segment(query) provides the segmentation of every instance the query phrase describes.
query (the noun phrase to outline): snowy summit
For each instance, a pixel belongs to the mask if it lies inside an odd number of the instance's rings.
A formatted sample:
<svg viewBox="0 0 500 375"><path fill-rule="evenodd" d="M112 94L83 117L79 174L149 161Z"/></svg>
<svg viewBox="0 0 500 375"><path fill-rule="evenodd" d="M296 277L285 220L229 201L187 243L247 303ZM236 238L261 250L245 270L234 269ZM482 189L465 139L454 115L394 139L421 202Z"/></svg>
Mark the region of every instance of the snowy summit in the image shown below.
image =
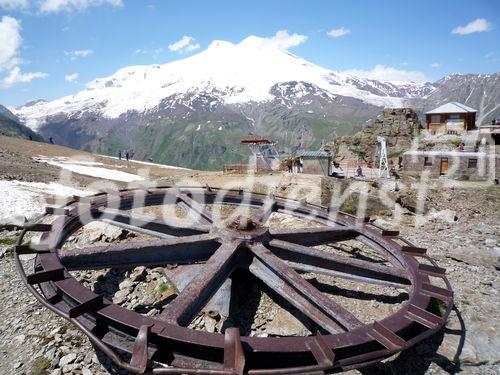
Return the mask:
<svg viewBox="0 0 500 375"><path fill-rule="evenodd" d="M184 96L199 93L217 97L222 103L231 104L268 101L274 99L270 89L277 84L289 82L302 82L311 84L332 97L339 96L353 97L378 106L401 106L403 99L420 96L430 90L430 84L420 84L409 82L390 82L371 80L329 70L309 62L256 36L249 36L238 44L217 40L211 43L207 49L193 56L163 65L154 65L132 66L121 69L109 77L95 79L88 84L86 89L73 95L49 102L42 101L19 108L14 112L31 128L36 129L43 125L48 117L59 114L64 114L69 117L78 116L86 112L94 113L107 118L116 118L129 111L143 112L154 109L166 98L177 98L181 101ZM300 97L301 92L294 92L296 96Z"/></svg>

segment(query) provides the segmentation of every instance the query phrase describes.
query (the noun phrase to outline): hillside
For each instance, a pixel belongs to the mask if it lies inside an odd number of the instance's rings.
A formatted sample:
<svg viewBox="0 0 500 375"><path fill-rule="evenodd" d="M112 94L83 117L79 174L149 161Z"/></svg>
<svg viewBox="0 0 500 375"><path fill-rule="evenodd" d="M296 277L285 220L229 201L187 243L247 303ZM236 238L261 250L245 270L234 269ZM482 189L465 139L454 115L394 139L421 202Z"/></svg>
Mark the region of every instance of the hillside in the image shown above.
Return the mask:
<svg viewBox="0 0 500 375"><path fill-rule="evenodd" d="M0 134L3 135L28 139L31 135L31 139L41 141L42 137L29 128L22 124L16 116L6 108L0 104Z"/></svg>
<svg viewBox="0 0 500 375"><path fill-rule="evenodd" d="M451 75L436 82L424 84L380 81L356 77L345 73L329 70L309 62L285 50L266 44L264 39L252 36L237 44L216 40L206 50L187 58L161 65L125 67L109 77L94 79L83 91L49 102L41 100L29 103L17 109L16 113L26 124L46 138L53 137L56 143L88 151L116 156L119 149L129 149L141 160L152 158L164 163L199 169L219 169L224 162L239 161L248 154L248 150L238 144L241 138L250 135L267 136L277 141L281 152L290 153L305 149L317 149L325 142L340 136L352 134L360 130L386 107L392 108L413 107L420 117L425 111L448 101L458 101L478 109L479 122L495 115L500 116L500 75Z"/></svg>
<svg viewBox="0 0 500 375"><path fill-rule="evenodd" d="M291 152L306 148L318 148L325 139L358 131L368 119L374 118L382 106L400 106L404 100L426 94L434 88L430 84L396 83L369 80L329 70L309 62L282 49L267 45L262 38L249 37L238 44L215 40L208 49L193 56L164 65L134 66L123 68L111 76L94 80L81 92L50 102L38 101L19 108L16 112L30 128L37 129L44 137L52 136L57 143L86 150L115 155L120 148L132 149L139 158L149 158L192 168L218 169L223 162L239 160L247 151L239 147L239 139L250 134L268 136L278 141L282 152Z"/></svg>
<svg viewBox="0 0 500 375"><path fill-rule="evenodd" d="M445 77L434 83L435 89L426 96L422 98L415 98L408 101L408 104L417 110L421 114L448 102L459 102L478 110L476 121L477 125L489 123L492 118L500 118L500 73L494 74L453 74Z"/></svg>

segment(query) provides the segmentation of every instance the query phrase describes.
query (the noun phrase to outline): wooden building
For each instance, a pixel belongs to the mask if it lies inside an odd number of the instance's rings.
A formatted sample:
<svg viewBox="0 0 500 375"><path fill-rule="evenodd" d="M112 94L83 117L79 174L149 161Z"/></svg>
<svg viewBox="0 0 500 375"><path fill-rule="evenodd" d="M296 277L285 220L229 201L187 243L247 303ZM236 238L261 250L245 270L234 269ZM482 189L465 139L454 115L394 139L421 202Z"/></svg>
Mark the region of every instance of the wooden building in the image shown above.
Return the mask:
<svg viewBox="0 0 500 375"><path fill-rule="evenodd" d="M430 111L426 112L426 119L427 129L433 134L443 133L448 134L460 134L475 128L476 110L458 102L449 102Z"/></svg>

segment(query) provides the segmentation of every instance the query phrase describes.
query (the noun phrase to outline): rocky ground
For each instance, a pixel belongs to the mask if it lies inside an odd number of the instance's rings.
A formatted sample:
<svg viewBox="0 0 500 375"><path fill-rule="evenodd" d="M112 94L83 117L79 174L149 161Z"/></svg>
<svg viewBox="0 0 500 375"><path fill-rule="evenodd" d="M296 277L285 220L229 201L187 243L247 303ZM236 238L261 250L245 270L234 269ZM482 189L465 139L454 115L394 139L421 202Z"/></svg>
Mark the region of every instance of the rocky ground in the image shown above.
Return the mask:
<svg viewBox="0 0 500 375"><path fill-rule="evenodd" d="M395 374L423 375L428 374L447 374L500 375L500 277L500 196L498 187L469 184L459 186L445 185L441 181L429 188L425 206L425 216L415 215L415 197L403 188L391 193L397 208L370 211L372 221L386 227L397 226L403 237L422 247L444 267L455 292L455 307L443 331L395 357L365 369L346 371L348 375ZM19 233L15 231L1 231L0 237L0 298L2 305L0 312L0 375L93 374L121 373L102 355L94 350L86 337L70 324L41 307L21 283L10 251ZM239 326L243 334L257 336L307 335L314 329L293 309L262 285L256 283L249 286L247 301L228 317L206 311L193 320L190 328L219 333L229 324ZM151 268L139 267L131 270L104 270L93 272L75 272L75 276L88 287L123 306L145 315L156 315L175 295L180 287L172 277L171 270L161 267ZM309 281L355 313L360 320L368 322L394 312L406 299L408 294L401 290L371 286L360 289L355 283L318 275L304 274ZM263 192L273 185L275 193L292 194L318 203L321 196L319 180L277 174L259 177L253 188ZM89 225L70 238L68 246L143 240L148 238L111 226ZM355 241L347 241L333 246L324 246L322 250L383 262L377 255ZM240 176L199 175L199 184L246 186ZM273 214L268 225L285 228L311 225L306 221ZM394 224L394 210L402 213L400 223ZM172 176L160 176L165 181L172 181ZM147 214L160 215L154 208Z"/></svg>

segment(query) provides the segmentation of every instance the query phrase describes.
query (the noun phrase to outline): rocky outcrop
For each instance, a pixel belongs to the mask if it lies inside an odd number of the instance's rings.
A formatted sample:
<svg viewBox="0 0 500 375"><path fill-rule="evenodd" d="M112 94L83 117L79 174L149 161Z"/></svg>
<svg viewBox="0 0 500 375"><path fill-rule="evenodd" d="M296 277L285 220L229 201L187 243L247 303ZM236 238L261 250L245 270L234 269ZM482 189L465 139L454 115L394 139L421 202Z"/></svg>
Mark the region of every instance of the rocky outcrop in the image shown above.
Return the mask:
<svg viewBox="0 0 500 375"><path fill-rule="evenodd" d="M357 157L366 161L375 159L378 145L377 136L386 137L388 149L388 157L394 157L399 156L404 151L410 148L413 138L418 135L421 128L421 124L417 114L412 108L386 108L378 117L370 122L360 131L351 136L346 136L338 138L326 145L334 150L338 158L354 159Z"/></svg>

